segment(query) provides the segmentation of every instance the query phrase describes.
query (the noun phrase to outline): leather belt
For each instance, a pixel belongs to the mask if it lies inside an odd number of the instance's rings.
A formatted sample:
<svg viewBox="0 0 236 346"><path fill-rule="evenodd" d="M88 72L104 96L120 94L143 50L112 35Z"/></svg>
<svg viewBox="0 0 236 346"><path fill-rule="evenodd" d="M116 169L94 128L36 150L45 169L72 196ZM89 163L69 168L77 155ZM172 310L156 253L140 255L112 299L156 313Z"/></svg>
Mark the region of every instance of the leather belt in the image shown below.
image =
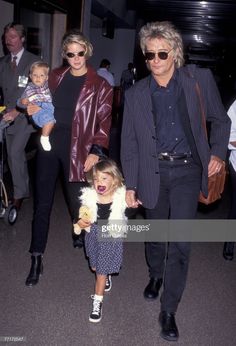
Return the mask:
<svg viewBox="0 0 236 346"><path fill-rule="evenodd" d="M158 159L161 160L172 161L184 159L190 158L193 156L189 153L174 154L166 153L161 153L159 154L158 155Z"/></svg>

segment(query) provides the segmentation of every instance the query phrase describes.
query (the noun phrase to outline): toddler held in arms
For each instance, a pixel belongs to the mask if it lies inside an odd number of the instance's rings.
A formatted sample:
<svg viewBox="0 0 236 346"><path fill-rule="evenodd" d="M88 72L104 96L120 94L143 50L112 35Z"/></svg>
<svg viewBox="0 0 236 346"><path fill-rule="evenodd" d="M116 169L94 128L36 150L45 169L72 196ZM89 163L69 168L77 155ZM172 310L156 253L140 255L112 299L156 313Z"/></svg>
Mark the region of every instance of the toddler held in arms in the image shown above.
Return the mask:
<svg viewBox="0 0 236 346"><path fill-rule="evenodd" d="M32 115L32 119L37 126L42 128L42 133L40 138L40 142L42 146L45 151L51 151L51 145L49 140L49 136L53 128L55 123L54 112L54 108L52 104L52 99L50 91L48 85L48 81L49 67L47 63L39 61L32 64L30 70L30 76L31 82L29 82L26 88L21 97L17 102L17 106L21 108L27 108L28 114L30 117L31 115L28 109L29 107L33 105L37 107L38 111Z"/></svg>

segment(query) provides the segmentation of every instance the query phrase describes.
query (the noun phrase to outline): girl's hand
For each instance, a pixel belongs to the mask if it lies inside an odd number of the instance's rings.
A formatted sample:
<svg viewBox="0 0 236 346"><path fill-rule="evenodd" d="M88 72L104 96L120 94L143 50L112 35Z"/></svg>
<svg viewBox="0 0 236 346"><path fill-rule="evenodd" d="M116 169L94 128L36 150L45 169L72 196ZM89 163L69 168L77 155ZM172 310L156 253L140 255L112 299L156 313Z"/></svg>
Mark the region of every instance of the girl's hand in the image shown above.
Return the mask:
<svg viewBox="0 0 236 346"><path fill-rule="evenodd" d="M82 219L81 219L76 223L81 227L79 228L84 229L91 226L91 222L90 221L86 221Z"/></svg>
<svg viewBox="0 0 236 346"><path fill-rule="evenodd" d="M99 156L94 154L89 154L85 162L84 167L84 172L88 172L99 160Z"/></svg>
<svg viewBox="0 0 236 346"><path fill-rule="evenodd" d="M29 103L27 107L27 112L29 116L31 116L41 110L41 106L40 108L39 106L35 104Z"/></svg>

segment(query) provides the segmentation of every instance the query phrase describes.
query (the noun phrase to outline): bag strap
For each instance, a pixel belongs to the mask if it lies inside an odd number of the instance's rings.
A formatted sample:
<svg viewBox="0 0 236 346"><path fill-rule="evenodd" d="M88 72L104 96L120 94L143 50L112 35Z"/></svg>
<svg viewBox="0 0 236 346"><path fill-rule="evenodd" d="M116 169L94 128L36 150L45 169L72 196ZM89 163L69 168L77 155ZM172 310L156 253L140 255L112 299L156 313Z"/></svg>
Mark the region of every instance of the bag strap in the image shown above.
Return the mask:
<svg viewBox="0 0 236 346"><path fill-rule="evenodd" d="M206 120L205 109L204 109L202 97L200 87L198 82L191 71L193 66L189 65L191 66L187 66L187 69L189 76L195 80L195 86L196 92L198 96L200 107L202 123L202 125L204 129L207 141L208 141L208 136L206 124Z"/></svg>
<svg viewBox="0 0 236 346"><path fill-rule="evenodd" d="M205 112L202 99L200 87L198 82L196 81L195 87L196 89L197 94L199 99L201 114L203 129L204 127L206 137L208 141L208 136L206 124L206 119Z"/></svg>

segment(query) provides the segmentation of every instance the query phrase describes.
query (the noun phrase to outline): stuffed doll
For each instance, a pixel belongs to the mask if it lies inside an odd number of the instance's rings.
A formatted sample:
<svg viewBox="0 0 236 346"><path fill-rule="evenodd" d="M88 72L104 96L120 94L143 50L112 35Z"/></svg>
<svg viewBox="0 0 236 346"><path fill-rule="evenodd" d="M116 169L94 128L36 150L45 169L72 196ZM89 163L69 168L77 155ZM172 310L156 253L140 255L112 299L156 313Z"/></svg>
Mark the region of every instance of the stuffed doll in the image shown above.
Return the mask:
<svg viewBox="0 0 236 346"><path fill-rule="evenodd" d="M90 226L92 219L92 213L90 209L86 206L82 205L79 210L79 219L77 223L73 224L74 232L75 234L79 235L83 229L88 232L90 232ZM88 224L88 226L86 227L84 227L84 224Z"/></svg>

